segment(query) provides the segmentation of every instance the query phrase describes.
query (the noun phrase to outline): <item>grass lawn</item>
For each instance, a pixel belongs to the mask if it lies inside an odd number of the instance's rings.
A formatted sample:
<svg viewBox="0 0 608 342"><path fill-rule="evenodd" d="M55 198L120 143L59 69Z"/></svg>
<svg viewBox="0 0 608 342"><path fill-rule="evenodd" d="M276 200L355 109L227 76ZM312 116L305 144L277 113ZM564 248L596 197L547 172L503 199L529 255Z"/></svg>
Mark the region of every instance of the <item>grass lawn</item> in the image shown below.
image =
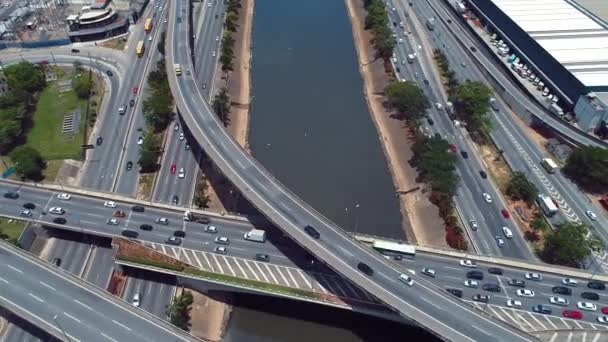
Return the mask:
<svg viewBox="0 0 608 342"><path fill-rule="evenodd" d="M8 219L0 216L0 238L9 241L14 244L16 243L18 239L25 227L25 222L12 219Z"/></svg>
<svg viewBox="0 0 608 342"><path fill-rule="evenodd" d="M141 174L139 180L139 186L138 199L146 200L150 200L153 188L153 184L155 176L155 174Z"/></svg>

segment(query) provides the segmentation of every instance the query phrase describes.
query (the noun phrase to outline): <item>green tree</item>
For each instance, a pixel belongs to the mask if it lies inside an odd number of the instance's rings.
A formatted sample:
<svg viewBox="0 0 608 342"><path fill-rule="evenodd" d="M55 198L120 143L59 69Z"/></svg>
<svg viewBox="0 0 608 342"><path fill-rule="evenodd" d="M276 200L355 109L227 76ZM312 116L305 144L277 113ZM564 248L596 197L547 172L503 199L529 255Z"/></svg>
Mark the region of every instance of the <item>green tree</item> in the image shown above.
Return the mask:
<svg viewBox="0 0 608 342"><path fill-rule="evenodd" d="M536 231L545 232L548 230L549 226L544 218L541 214L537 213L534 217L530 224L530 227Z"/></svg>
<svg viewBox="0 0 608 342"><path fill-rule="evenodd" d="M19 146L12 151L10 155L11 160L15 166L15 171L17 175L25 179L38 180L43 179L42 172L46 167L46 162L37 150L28 146Z"/></svg>
<svg viewBox="0 0 608 342"><path fill-rule="evenodd" d="M457 86L454 91L455 106L462 119L468 123L470 129L485 134L489 133L492 127L490 119L487 114L489 105L489 100L492 94L491 89L485 84L481 82L467 80L466 82Z"/></svg>
<svg viewBox="0 0 608 342"><path fill-rule="evenodd" d="M173 105L171 100L172 99L166 96L152 96L143 101L143 112L147 125L153 128L157 132L161 131L167 127L171 120L172 116L171 110Z"/></svg>
<svg viewBox="0 0 608 342"><path fill-rule="evenodd" d="M565 173L583 187L593 192L604 192L608 187L608 150L600 147L594 147L586 146L577 149L570 155L563 170Z"/></svg>
<svg viewBox="0 0 608 342"><path fill-rule="evenodd" d="M25 106L21 104L14 104L16 105L4 107L0 105L0 152L5 153L9 151L16 143L23 132L22 123L25 117ZM7 97L3 97L5 100Z"/></svg>
<svg viewBox="0 0 608 342"><path fill-rule="evenodd" d="M593 251L599 251L602 246L601 242L593 238L587 239L588 228L583 224L579 224L571 222L568 222L557 225L556 229L545 235L545 240L541 256L548 263L572 266L578 265L586 258L590 256Z"/></svg>
<svg viewBox="0 0 608 342"><path fill-rule="evenodd" d="M165 50L166 34L166 30L162 32L158 43L157 44L157 49L160 54L165 55Z"/></svg>
<svg viewBox="0 0 608 342"><path fill-rule="evenodd" d="M89 74L85 76L84 74L79 74L75 76L72 80L72 86L76 94L79 98L86 99L89 97L92 89L93 82L89 71Z"/></svg>
<svg viewBox="0 0 608 342"><path fill-rule="evenodd" d="M141 168L141 172L152 172L157 170L158 166L158 159L162 151L160 139L152 133L148 131L144 136L143 142L141 146L139 159L138 163Z"/></svg>
<svg viewBox="0 0 608 342"><path fill-rule="evenodd" d="M25 93L31 97L36 92L40 91L45 88L46 82L44 72L40 66L26 61L23 61L18 63L7 66L4 71L9 89L20 96L19 93Z"/></svg>
<svg viewBox="0 0 608 342"><path fill-rule="evenodd" d="M228 11L225 18L225 23L224 25L226 30L235 32L237 28L238 17L238 13L233 11Z"/></svg>
<svg viewBox="0 0 608 342"><path fill-rule="evenodd" d="M534 202L539 191L535 184L531 183L523 173L518 171L514 172L507 185L506 191L507 195L516 200L523 200L530 204Z"/></svg>
<svg viewBox="0 0 608 342"><path fill-rule="evenodd" d="M170 322L174 325L184 330L188 329L190 317L189 316L189 307L193 302L193 297L190 291L183 291L182 295L176 297L170 306L168 314L170 318Z"/></svg>
<svg viewBox="0 0 608 342"><path fill-rule="evenodd" d="M413 81L402 82L394 80L390 82L384 90L390 104L397 109L399 113L396 117L402 120L404 119L417 121L425 115L425 109L428 104L428 100L420 88Z"/></svg>
<svg viewBox="0 0 608 342"><path fill-rule="evenodd" d="M222 87L219 93L215 95L212 103L212 107L214 111L222 123L226 126L228 126L230 119L229 115L230 113L230 99L226 87Z"/></svg>
<svg viewBox="0 0 608 342"><path fill-rule="evenodd" d="M430 183L433 190L452 196L455 194L459 182L459 178L455 171L455 165L458 160L455 154L449 152L449 146L448 142L439 137L428 138L423 136L417 138L412 148L414 155L412 162L418 168L420 180Z"/></svg>

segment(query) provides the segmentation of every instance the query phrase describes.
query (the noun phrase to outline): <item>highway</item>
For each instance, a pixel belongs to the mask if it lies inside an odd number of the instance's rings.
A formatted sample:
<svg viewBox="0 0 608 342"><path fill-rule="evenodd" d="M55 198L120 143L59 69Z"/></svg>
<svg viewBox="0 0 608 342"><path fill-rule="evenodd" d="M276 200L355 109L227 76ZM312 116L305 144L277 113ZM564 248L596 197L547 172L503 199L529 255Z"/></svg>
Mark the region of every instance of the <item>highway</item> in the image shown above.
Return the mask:
<svg viewBox="0 0 608 342"><path fill-rule="evenodd" d="M531 336L498 321L449 296L417 276L416 292L395 281L400 273L395 266L352 239L347 233L312 209L291 193L275 179L234 141L214 115L205 101L196 80L190 75L177 76L169 69L170 84L183 120L188 126L196 140L229 180L240 189L244 196L273 222L302 246L324 261L339 273L362 287L392 308L445 338L455 341L470 341L475 340L494 341L517 340L535 340ZM178 63L184 68L193 68L190 56L188 17L190 8L183 7L181 2L171 3L167 48L169 64ZM305 225L313 226L320 231L321 239L313 239L302 230ZM357 270L357 263L364 261L374 272L373 276L368 276ZM454 317L453 312L460 312Z"/></svg>
<svg viewBox="0 0 608 342"><path fill-rule="evenodd" d="M11 246L1 244L0 249L3 259L0 282L0 302L2 306L23 316L31 322L35 322L53 334L61 336L63 330L72 341L195 341L196 339L167 324L123 302L106 295L103 291L49 265Z"/></svg>

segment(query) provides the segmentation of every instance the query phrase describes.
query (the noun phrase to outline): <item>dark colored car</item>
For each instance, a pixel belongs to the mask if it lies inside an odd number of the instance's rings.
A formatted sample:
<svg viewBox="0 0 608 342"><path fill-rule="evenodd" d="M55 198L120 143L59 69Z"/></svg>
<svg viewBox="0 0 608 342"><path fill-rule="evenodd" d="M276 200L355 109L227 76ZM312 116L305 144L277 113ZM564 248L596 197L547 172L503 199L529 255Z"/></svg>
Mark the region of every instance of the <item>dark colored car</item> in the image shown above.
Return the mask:
<svg viewBox="0 0 608 342"><path fill-rule="evenodd" d="M492 283L482 284L482 289L486 291L499 293L500 292L501 292L500 286L497 284Z"/></svg>
<svg viewBox="0 0 608 342"><path fill-rule="evenodd" d="M306 233L315 239L319 239L320 237L320 233L313 227L309 225L307 225L304 229Z"/></svg>
<svg viewBox="0 0 608 342"><path fill-rule="evenodd" d="M583 292L582 294L581 292L581 297L585 299L592 300L596 301L599 300L600 296L596 293L590 292Z"/></svg>
<svg viewBox="0 0 608 342"><path fill-rule="evenodd" d="M535 312L545 314L550 314L552 313L552 309L550 307L540 304L537 305L532 307L532 310Z"/></svg>
<svg viewBox="0 0 608 342"><path fill-rule="evenodd" d="M131 230L123 230L122 233L123 236L128 238L132 238L134 239L138 237L139 233L135 231Z"/></svg>
<svg viewBox="0 0 608 342"><path fill-rule="evenodd" d="M401 72L400 67L396 67L396 72L399 73Z"/></svg>
<svg viewBox="0 0 608 342"><path fill-rule="evenodd" d="M459 289L450 288L446 288L446 291L451 294L459 298L462 298L463 294L463 291Z"/></svg>
<svg viewBox="0 0 608 342"><path fill-rule="evenodd" d="M259 253L255 255L256 260L261 261L268 262L269 260L269 256L267 254L263 254Z"/></svg>
<svg viewBox="0 0 608 342"><path fill-rule="evenodd" d="M490 298L488 295L475 294L472 298L475 301L479 302L488 303Z"/></svg>
<svg viewBox="0 0 608 342"><path fill-rule="evenodd" d="M177 18L177 23L181 23L182 21L180 17Z"/></svg>
<svg viewBox="0 0 608 342"><path fill-rule="evenodd" d="M78 53L81 51L78 49L73 48L72 50L71 48L71 52L74 53Z"/></svg>
<svg viewBox="0 0 608 342"><path fill-rule="evenodd" d="M492 268L488 268L488 273L492 274L501 275L503 274L503 270L500 268L494 267L490 267Z"/></svg>
<svg viewBox="0 0 608 342"><path fill-rule="evenodd" d="M369 276L372 276L373 274L374 273L372 268L366 264L362 262L359 262L357 266L358 269L364 273Z"/></svg>
<svg viewBox="0 0 608 342"><path fill-rule="evenodd" d="M480 271L469 271L468 273L467 271L466 277L470 279L483 280L484 276L484 274Z"/></svg>
<svg viewBox="0 0 608 342"><path fill-rule="evenodd" d="M140 225L140 227L141 230L150 231L153 229L153 226L148 224L144 224Z"/></svg>
<svg viewBox="0 0 608 342"><path fill-rule="evenodd" d="M592 289L599 290L605 290L606 286L603 282L595 281L590 281L587 285L587 287Z"/></svg>
<svg viewBox="0 0 608 342"><path fill-rule="evenodd" d="M433 124L434 126L434 120L433 122L432 118L427 118L427 120L428 124L432 126Z"/></svg>
<svg viewBox="0 0 608 342"><path fill-rule="evenodd" d="M98 137L97 137L96 141L96 145L100 146L100 144L101 146L103 142L103 138L100 136Z"/></svg>
<svg viewBox="0 0 608 342"><path fill-rule="evenodd" d="M555 286L552 288L552 292L557 294L568 295L572 295L572 290L569 288L562 286Z"/></svg>
<svg viewBox="0 0 608 342"><path fill-rule="evenodd" d="M466 151L462 151L460 152L462 156L464 159L468 159L468 153Z"/></svg>
<svg viewBox="0 0 608 342"><path fill-rule="evenodd" d="M107 70L106 73L109 77L112 77L113 76L113 72L111 70Z"/></svg>
<svg viewBox="0 0 608 342"><path fill-rule="evenodd" d="M181 237L182 238L186 236L186 232L185 231L177 230L179 231L174 231L173 236L177 237Z"/></svg>
<svg viewBox="0 0 608 342"><path fill-rule="evenodd" d="M139 205L136 205L132 207L132 211L136 212L140 212L140 213L145 211L145 208L144 207Z"/></svg>
<svg viewBox="0 0 608 342"><path fill-rule="evenodd" d="M196 221L197 223L204 224L209 224L211 222L209 218L207 217L199 217Z"/></svg>
<svg viewBox="0 0 608 342"><path fill-rule="evenodd" d="M57 224L65 224L67 222L65 218L58 217L53 219L53 222Z"/></svg>
<svg viewBox="0 0 608 342"><path fill-rule="evenodd" d="M131 99L129 105L131 106L129 107L134 107L135 103L135 100L133 99Z"/></svg>
<svg viewBox="0 0 608 342"><path fill-rule="evenodd" d="M26 209L32 210L36 208L36 205L32 203L26 203L22 206Z"/></svg>
<svg viewBox="0 0 608 342"><path fill-rule="evenodd" d="M177 205L179 201L179 200L178 196L173 196L172 203L175 205Z"/></svg>
<svg viewBox="0 0 608 342"><path fill-rule="evenodd" d="M516 279L512 279L508 281L508 284L511 286L524 288L525 286L525 282L524 280Z"/></svg>
<svg viewBox="0 0 608 342"><path fill-rule="evenodd" d="M403 256L401 255L396 255L392 258L394 258L394 260L399 261L403 260Z"/></svg>
<svg viewBox="0 0 608 342"><path fill-rule="evenodd" d="M472 52L476 52L477 51L476 47L472 46L470 48Z"/></svg>
<svg viewBox="0 0 608 342"><path fill-rule="evenodd" d="M4 197L8 199L12 199L14 200L19 198L19 194L12 192L8 192L4 194Z"/></svg>
<svg viewBox="0 0 608 342"><path fill-rule="evenodd" d="M54 265L59 267L61 265L62 259L57 257L53 259L53 263Z"/></svg>
<svg viewBox="0 0 608 342"><path fill-rule="evenodd" d="M133 167L133 163L132 161L128 161L126 165L126 169L127 171L131 171Z"/></svg>
<svg viewBox="0 0 608 342"><path fill-rule="evenodd" d="M485 179L487 178L487 173L485 171L481 170L480 169L479 173L482 178Z"/></svg>

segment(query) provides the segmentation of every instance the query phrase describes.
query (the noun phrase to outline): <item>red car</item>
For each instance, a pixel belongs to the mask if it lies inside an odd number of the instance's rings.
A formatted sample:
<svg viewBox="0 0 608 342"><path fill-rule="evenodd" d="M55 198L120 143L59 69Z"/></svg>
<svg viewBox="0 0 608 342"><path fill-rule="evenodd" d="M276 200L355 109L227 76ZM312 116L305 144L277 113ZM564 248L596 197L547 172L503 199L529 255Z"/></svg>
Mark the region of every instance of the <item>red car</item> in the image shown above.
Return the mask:
<svg viewBox="0 0 608 342"><path fill-rule="evenodd" d="M172 164L170 168L170 170L171 174L175 174L176 170L176 164Z"/></svg>
<svg viewBox="0 0 608 342"><path fill-rule="evenodd" d="M450 144L449 147L451 151L451 152L456 153L457 148L455 144Z"/></svg>
<svg viewBox="0 0 608 342"><path fill-rule="evenodd" d="M601 308L601 312L604 314L607 314L608 316L608 306L605 306Z"/></svg>
<svg viewBox="0 0 608 342"><path fill-rule="evenodd" d="M133 94L137 94L139 89L138 86L134 86L133 89Z"/></svg>
<svg viewBox="0 0 608 342"><path fill-rule="evenodd" d="M501 212L502 216L507 219L510 218L510 214L509 213L506 209L502 209Z"/></svg>
<svg viewBox="0 0 608 342"><path fill-rule="evenodd" d="M564 310L563 311L563 316L568 318L577 319L582 319L583 317L583 316L581 312L576 310L570 310L566 309Z"/></svg>

